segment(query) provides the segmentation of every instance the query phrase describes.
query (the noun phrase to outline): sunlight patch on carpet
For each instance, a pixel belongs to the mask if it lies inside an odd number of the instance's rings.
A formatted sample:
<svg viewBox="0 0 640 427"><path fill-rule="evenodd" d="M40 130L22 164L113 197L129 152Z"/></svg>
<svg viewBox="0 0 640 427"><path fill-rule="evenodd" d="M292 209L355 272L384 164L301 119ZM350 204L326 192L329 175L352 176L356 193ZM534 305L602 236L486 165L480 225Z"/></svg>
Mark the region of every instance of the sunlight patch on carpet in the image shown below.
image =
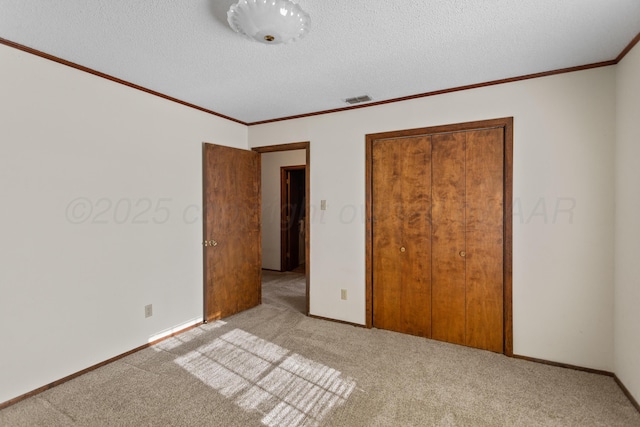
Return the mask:
<svg viewBox="0 0 640 427"><path fill-rule="evenodd" d="M238 406L248 411L263 414L262 423L267 426L317 426L333 408L346 402L355 387L355 380L344 377L339 371L290 351L284 348L239 329L235 329L187 354L176 359L175 362L208 386L216 390L224 396L234 400Z"/></svg>

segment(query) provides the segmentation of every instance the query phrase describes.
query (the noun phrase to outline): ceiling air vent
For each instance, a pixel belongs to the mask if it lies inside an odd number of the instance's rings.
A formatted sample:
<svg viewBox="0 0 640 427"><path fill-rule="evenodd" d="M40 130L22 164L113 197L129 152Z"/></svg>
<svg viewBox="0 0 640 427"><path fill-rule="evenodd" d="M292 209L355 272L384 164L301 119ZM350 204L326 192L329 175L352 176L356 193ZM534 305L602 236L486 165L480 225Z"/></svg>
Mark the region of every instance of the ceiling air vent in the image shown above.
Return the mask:
<svg viewBox="0 0 640 427"><path fill-rule="evenodd" d="M372 101L372 98L368 95L361 95L363 96L359 96L345 99L344 101L347 103L352 105L355 104Z"/></svg>

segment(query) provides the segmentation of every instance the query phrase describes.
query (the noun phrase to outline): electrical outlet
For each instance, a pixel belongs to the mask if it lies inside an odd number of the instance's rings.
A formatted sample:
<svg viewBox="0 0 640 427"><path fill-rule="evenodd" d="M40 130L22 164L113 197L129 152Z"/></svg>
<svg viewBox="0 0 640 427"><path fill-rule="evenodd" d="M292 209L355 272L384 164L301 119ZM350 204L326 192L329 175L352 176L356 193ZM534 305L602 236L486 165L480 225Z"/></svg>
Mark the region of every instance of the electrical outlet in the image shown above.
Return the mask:
<svg viewBox="0 0 640 427"><path fill-rule="evenodd" d="M347 300L347 290L345 289L341 289L341 299L343 300Z"/></svg>
<svg viewBox="0 0 640 427"><path fill-rule="evenodd" d="M153 314L152 304L150 304L145 306L145 318L151 317Z"/></svg>

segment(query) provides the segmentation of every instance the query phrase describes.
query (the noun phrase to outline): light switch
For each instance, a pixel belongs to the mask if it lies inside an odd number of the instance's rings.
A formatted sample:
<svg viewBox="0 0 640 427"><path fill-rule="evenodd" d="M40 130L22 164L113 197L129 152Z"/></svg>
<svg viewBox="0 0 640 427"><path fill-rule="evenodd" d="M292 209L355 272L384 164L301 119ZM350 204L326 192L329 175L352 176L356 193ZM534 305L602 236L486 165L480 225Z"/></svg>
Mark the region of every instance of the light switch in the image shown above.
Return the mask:
<svg viewBox="0 0 640 427"><path fill-rule="evenodd" d="M326 200L321 200L320 207L321 210L326 210Z"/></svg>

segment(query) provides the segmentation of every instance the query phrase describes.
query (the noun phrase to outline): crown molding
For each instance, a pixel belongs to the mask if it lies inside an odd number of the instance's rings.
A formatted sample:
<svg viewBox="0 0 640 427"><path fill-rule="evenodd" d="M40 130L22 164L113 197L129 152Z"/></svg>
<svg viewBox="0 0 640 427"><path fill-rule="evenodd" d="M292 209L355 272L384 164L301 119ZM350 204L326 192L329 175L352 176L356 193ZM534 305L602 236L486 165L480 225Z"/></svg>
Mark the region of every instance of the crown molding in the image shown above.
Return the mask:
<svg viewBox="0 0 640 427"><path fill-rule="evenodd" d="M502 84L572 72L614 65L618 64L633 48L640 40L640 32L626 46L615 59L601 62L530 74L486 82L444 89L380 101L357 105L271 119L253 122L245 122L181 100L141 86L66 60L0 37L0 44L8 46L94 75L164 99L225 119L247 126L252 126L302 118L382 105L433 96L466 90Z"/></svg>
<svg viewBox="0 0 640 427"><path fill-rule="evenodd" d="M40 57L105 79L164 99L225 119L247 126L249 124L242 121L216 112L196 105L141 86L118 78L110 75L46 53L18 43L0 37L0 44L20 50Z"/></svg>

